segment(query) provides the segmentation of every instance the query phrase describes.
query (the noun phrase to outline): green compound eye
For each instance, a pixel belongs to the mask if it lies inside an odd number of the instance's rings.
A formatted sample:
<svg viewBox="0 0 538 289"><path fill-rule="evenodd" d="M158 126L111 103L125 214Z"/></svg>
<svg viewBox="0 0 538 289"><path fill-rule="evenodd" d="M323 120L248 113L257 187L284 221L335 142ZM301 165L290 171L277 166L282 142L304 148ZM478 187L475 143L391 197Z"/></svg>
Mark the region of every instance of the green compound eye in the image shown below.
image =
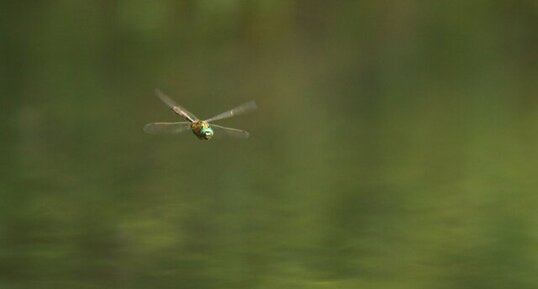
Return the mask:
<svg viewBox="0 0 538 289"><path fill-rule="evenodd" d="M213 136L213 132L212 129L208 128L205 128L201 130L201 133L207 138L209 138Z"/></svg>

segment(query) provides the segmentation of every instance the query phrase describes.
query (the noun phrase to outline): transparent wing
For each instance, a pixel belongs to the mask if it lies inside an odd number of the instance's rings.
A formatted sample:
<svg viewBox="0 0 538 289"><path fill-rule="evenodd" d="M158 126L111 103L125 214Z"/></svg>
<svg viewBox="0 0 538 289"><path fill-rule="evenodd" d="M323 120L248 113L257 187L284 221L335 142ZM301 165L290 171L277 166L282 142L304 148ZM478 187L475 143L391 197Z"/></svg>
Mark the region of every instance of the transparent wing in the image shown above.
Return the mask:
<svg viewBox="0 0 538 289"><path fill-rule="evenodd" d="M257 109L257 105L256 105L255 101L250 101L248 102L243 104L237 107L230 110L217 115L211 118L206 120L208 122L229 118L238 115L246 113L254 110Z"/></svg>
<svg viewBox="0 0 538 289"><path fill-rule="evenodd" d="M155 122L153 123L149 123L144 126L144 130L146 133L153 134L177 134L191 129L191 122Z"/></svg>
<svg viewBox="0 0 538 289"><path fill-rule="evenodd" d="M224 134L232 137L245 139L249 137L250 134L246 131L238 129L226 127L218 125L212 124L211 126L212 128L216 128L216 132L215 133L217 137L220 134L224 133Z"/></svg>
<svg viewBox="0 0 538 289"><path fill-rule="evenodd" d="M158 89L155 90L155 91L158 97L168 106L175 112L182 117L191 122L198 120L198 118L193 114L181 106L179 105L168 96L163 93Z"/></svg>

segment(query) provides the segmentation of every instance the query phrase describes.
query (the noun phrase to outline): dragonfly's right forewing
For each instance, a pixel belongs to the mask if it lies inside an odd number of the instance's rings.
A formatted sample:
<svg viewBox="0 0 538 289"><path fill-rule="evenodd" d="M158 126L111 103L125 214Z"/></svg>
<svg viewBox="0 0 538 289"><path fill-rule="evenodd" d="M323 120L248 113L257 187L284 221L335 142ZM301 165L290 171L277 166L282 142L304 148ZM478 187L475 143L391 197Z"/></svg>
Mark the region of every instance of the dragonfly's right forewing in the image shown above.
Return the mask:
<svg viewBox="0 0 538 289"><path fill-rule="evenodd" d="M178 104L174 101L168 96L159 90L157 88L155 91L158 97L169 107L175 112L182 117L191 122L198 120L198 118L192 113L187 110L183 107Z"/></svg>

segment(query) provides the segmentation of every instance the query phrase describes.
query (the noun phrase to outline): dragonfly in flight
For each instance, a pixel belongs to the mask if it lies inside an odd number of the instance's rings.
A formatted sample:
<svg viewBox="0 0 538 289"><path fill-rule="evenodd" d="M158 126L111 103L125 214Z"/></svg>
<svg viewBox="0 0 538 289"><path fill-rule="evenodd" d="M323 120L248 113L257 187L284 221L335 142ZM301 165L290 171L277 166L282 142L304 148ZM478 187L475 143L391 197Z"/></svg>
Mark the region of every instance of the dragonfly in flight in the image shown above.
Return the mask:
<svg viewBox="0 0 538 289"><path fill-rule="evenodd" d="M234 108L205 120L200 120L193 114L175 102L168 96L157 89L156 92L157 96L173 111L186 121L178 122L157 122L149 123L144 126L144 132L151 134L178 134L190 130L201 140L209 140L216 134L224 134L232 137L241 138L248 138L249 134L247 131L233 128L226 127L214 124L212 122L219 120L225 119L252 111L257 108L255 101L249 101Z"/></svg>

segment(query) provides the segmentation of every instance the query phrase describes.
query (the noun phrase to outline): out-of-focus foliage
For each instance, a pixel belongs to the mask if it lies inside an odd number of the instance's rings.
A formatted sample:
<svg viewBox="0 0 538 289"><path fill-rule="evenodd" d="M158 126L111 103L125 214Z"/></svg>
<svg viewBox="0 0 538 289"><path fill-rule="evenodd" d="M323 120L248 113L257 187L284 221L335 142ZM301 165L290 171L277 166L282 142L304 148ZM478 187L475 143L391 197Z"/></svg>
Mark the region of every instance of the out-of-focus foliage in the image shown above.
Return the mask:
<svg viewBox="0 0 538 289"><path fill-rule="evenodd" d="M471 288L538 288L538 175L538 5L536 1L272 1L13 1L0 1L0 251L0 288ZM248 141L228 139L200 143L192 134L159 138L142 133L144 123L177 119L152 93L157 86L201 117L208 117L249 99L256 99L260 111L222 123L252 131Z"/></svg>

